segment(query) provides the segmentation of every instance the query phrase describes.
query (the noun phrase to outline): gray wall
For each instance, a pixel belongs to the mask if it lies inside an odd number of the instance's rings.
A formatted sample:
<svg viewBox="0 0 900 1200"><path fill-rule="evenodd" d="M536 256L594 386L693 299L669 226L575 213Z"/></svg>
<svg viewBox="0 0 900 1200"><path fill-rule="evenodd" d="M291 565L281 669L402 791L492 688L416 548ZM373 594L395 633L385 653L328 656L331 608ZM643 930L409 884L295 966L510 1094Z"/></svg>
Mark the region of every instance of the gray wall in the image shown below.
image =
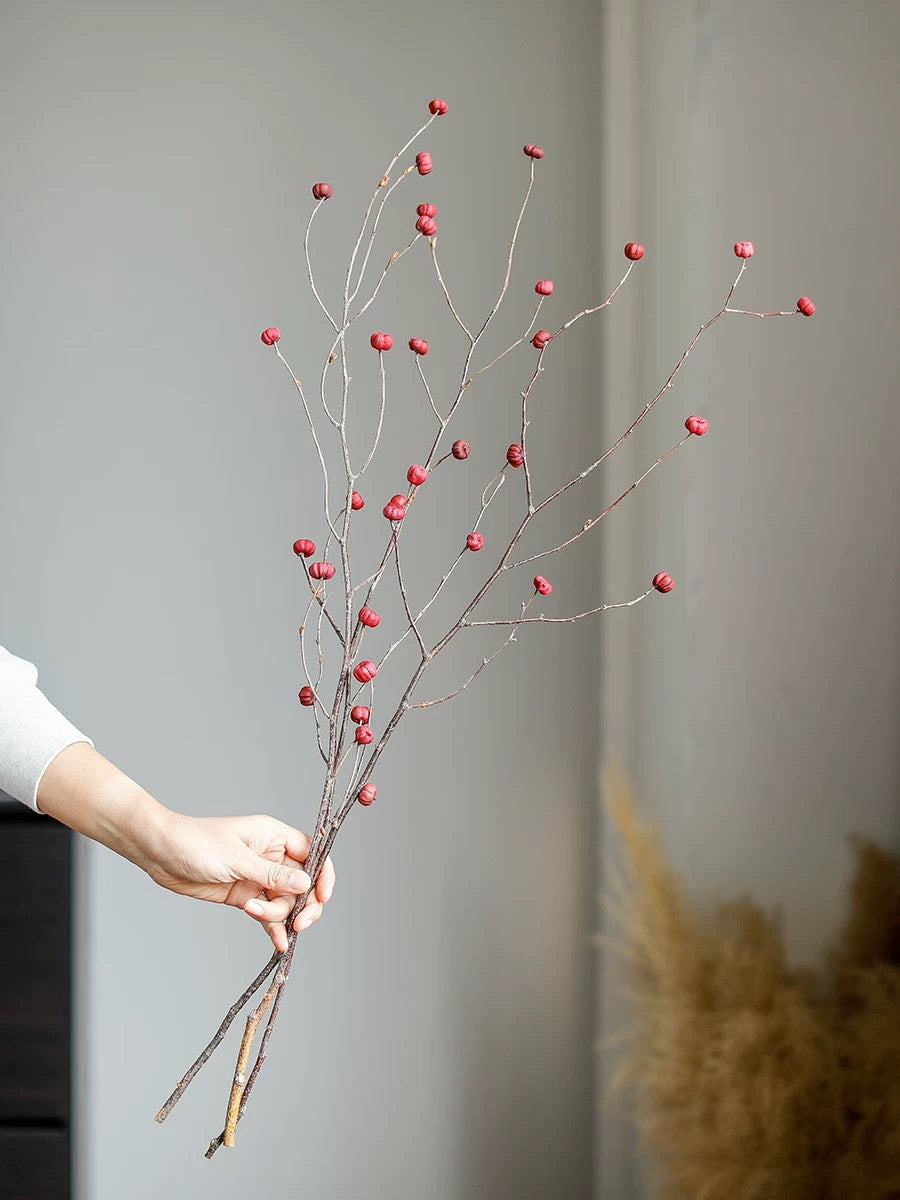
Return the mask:
<svg viewBox="0 0 900 1200"><path fill-rule="evenodd" d="M109 757L171 807L204 814L265 810L308 827L321 782L307 715L298 710L295 641L303 594L290 546L295 536L320 534L318 475L289 382L257 340L261 327L277 322L300 378L313 378L324 348L322 324L304 283L300 243L314 179L330 179L337 193L318 221L323 279L347 248L371 186L432 95L446 95L453 112L428 138L438 168L426 189L412 180L377 262L405 238L413 202L434 195L441 205L443 263L467 313L480 312L503 275L504 241L525 184L524 141L548 146L509 310L528 311L533 280L549 274L561 284L553 311L571 313L598 295L603 269L595 210L596 31L588 5L523 3L427 5L249 3L75 6L54 1L4 8L0 61L4 169L2 175L2 479L3 643L40 664L42 687ZM378 805L354 813L337 848L339 887L325 921L307 937L261 1087L236 1149L206 1164L201 1153L220 1125L234 1047L220 1053L162 1129L153 1112L265 955L263 936L239 915L164 895L129 865L92 846L79 854L78 1171L80 1200L249 1194L248 1189L351 1198L585 1197L590 1187L597 644L595 628L529 634L465 700L409 722L380 771ZM595 340L586 327L556 359L533 430L545 487L597 438ZM406 336L430 336L435 370L449 371L459 347L422 253L408 258L364 329L393 327L399 338L391 368L409 378ZM473 399L459 431L476 445L467 478L482 481L510 439L530 348ZM367 488L379 543L379 500L422 445L421 396L402 382L383 466ZM554 570L560 612L596 596L596 550L589 547ZM421 546L422 580L432 577L460 532L435 506L430 544ZM374 355L362 346L356 367L362 396L374 387ZM481 651L474 641L445 670L458 680Z"/></svg>
<svg viewBox="0 0 900 1200"><path fill-rule="evenodd" d="M646 0L607 4L605 46L617 47L604 94L608 232L624 222L649 248L640 279L608 340L604 371L611 433L661 384L699 324L720 306L735 271L734 240L754 239L757 253L736 297L744 308L790 308L804 292L819 305L815 318L768 322L732 317L704 341L620 468L625 481L672 443L689 411L709 416L711 431L653 477L603 543L611 589L647 556L680 581L674 594L624 620L604 624L603 721L606 742L630 768L646 811L661 820L668 852L698 901L714 902L747 890L767 906L781 906L793 961L815 963L842 919L851 862L844 835L855 828L895 848L900 840L898 795L898 445L897 213L900 6L871 0L861 4ZM598 1117L597 1195L613 1200L640 1195L629 1113L610 1101ZM618 960L602 956L600 1036L612 1037L624 1021ZM614 1053L599 1057L600 1081L608 1077Z"/></svg>

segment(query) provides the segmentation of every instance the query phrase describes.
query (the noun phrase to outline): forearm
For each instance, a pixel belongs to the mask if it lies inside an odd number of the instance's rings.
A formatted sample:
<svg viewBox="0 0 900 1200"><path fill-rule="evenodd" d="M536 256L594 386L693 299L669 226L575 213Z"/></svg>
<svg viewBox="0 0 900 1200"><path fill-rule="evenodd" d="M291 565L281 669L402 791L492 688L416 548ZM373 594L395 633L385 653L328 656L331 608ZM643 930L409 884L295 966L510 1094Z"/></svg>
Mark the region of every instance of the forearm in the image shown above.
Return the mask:
<svg viewBox="0 0 900 1200"><path fill-rule="evenodd" d="M162 844L166 830L174 815L88 743L79 741L63 749L48 766L39 782L37 799L40 810L73 829L101 843L147 871L156 858L155 849Z"/></svg>

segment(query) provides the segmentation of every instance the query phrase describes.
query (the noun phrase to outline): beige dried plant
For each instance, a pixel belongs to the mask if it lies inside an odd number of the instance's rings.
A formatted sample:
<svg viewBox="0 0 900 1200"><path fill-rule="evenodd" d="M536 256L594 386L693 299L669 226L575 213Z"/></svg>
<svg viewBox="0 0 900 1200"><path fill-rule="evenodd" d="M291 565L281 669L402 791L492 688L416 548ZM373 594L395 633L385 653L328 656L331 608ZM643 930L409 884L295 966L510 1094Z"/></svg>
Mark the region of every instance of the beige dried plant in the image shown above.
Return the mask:
<svg viewBox="0 0 900 1200"><path fill-rule="evenodd" d="M796 971L787 965L779 920L748 899L738 899L710 918L689 903L684 885L668 864L657 831L639 820L631 793L620 773L608 773L608 808L623 847L624 877L617 889L623 936L634 973L634 1006L620 1078L633 1089L641 1135L659 1200L898 1200L900 1196L900 860L859 837L850 839L857 859L846 924L820 971Z"/></svg>

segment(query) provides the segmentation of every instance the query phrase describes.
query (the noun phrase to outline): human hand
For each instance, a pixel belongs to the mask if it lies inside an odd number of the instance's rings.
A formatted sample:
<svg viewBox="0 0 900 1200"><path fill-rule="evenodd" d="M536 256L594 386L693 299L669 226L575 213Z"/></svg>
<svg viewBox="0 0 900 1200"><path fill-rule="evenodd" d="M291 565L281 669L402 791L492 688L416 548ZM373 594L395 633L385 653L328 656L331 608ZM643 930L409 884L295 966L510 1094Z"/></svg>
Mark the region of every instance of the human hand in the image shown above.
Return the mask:
<svg viewBox="0 0 900 1200"><path fill-rule="evenodd" d="M310 837L270 816L195 818L168 810L87 743L78 742L62 750L45 770L38 788L39 809L115 851L146 871L157 883L177 893L238 907L264 925L277 950L285 951L288 940L285 925L298 896L310 889L310 878L302 868L309 854ZM293 923L296 930L305 929L321 916L324 903L330 898L336 877L330 857L323 866L314 891Z"/></svg>
<svg viewBox="0 0 900 1200"><path fill-rule="evenodd" d="M263 925L277 950L285 951L288 943L285 923L299 894L310 890L310 876L303 870L312 840L304 833L266 815L214 818L196 818L172 812L154 842L151 860L141 864L154 881L176 893L240 908ZM322 867L315 889L294 921L294 929L302 932L318 920L334 888L335 872L330 856Z"/></svg>

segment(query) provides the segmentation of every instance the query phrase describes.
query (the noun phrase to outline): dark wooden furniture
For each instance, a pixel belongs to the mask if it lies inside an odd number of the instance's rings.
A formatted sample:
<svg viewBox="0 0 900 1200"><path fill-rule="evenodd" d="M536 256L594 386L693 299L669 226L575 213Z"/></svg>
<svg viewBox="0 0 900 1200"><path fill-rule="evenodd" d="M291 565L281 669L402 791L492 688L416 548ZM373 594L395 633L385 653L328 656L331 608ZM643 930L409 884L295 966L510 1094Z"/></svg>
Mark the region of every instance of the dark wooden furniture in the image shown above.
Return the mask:
<svg viewBox="0 0 900 1200"><path fill-rule="evenodd" d="M71 937L70 930L72 836L68 830L48 818L37 816L20 804L0 798L0 1200L70 1200Z"/></svg>

